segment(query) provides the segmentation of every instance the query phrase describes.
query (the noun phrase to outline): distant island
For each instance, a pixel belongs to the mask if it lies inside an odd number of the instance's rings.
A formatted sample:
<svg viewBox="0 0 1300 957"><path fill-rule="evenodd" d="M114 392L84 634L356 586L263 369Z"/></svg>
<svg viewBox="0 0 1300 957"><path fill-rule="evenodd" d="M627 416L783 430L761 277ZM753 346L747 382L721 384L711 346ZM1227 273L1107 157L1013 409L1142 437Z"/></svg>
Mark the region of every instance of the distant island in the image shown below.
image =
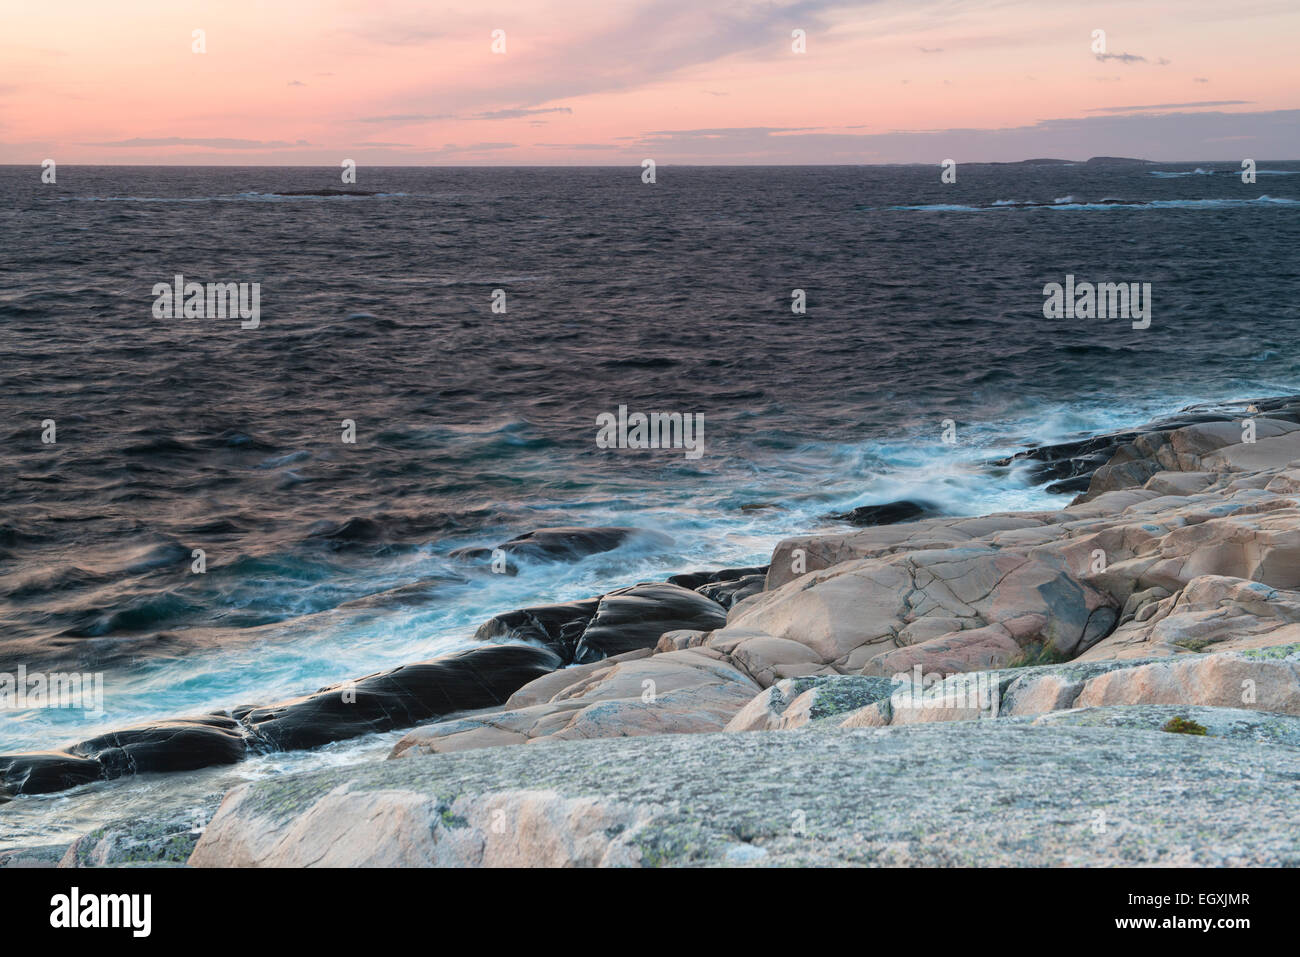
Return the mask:
<svg viewBox="0 0 1300 957"><path fill-rule="evenodd" d="M1083 165L1096 166L1106 166L1123 165L1130 166L1151 165L1153 161L1135 158L1101 156L1090 158L1082 163ZM1082 161L1056 158L1034 158L1017 161L995 162L987 165L1077 165Z"/></svg>

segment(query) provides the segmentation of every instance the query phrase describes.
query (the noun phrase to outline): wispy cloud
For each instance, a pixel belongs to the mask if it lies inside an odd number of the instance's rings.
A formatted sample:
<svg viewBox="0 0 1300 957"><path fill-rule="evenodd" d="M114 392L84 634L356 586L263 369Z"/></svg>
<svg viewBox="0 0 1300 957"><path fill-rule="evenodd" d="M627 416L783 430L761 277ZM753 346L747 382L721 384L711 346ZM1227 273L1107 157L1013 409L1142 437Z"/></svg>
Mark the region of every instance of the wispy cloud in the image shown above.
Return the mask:
<svg viewBox="0 0 1300 957"><path fill-rule="evenodd" d="M233 150L250 150L295 148L312 146L307 141L300 139L294 142L274 140L261 140L213 137L209 138L183 137L137 137L123 140L91 143L86 145L120 148L155 147L183 146Z"/></svg>
<svg viewBox="0 0 1300 957"><path fill-rule="evenodd" d="M1217 101L1208 101L1173 103L1127 106L1118 106L1095 108L1084 111L1090 113L1122 113L1138 111L1166 110L1245 105L1253 102L1244 100L1221 100Z"/></svg>
<svg viewBox="0 0 1300 957"><path fill-rule="evenodd" d="M568 107L553 107L551 108L523 108L505 109L480 113L469 118L476 120L491 120L512 119L537 115L557 113L572 114L573 110Z"/></svg>
<svg viewBox="0 0 1300 957"><path fill-rule="evenodd" d="M454 119L454 115L448 114L389 114L380 116L360 117L359 122L371 124L410 124Z"/></svg>

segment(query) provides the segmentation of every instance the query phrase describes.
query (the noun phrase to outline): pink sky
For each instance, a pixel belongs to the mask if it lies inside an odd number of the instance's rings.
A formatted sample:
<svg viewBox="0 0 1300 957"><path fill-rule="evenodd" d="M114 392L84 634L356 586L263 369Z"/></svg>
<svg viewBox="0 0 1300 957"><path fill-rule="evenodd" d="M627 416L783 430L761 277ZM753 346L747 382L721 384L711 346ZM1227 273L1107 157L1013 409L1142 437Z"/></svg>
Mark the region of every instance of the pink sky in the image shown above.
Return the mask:
<svg viewBox="0 0 1300 957"><path fill-rule="evenodd" d="M0 20L0 163L120 163L337 165L345 157L367 165L432 164L492 165L666 163L855 163L1005 160L1037 156L1137 155L1155 159L1300 158L1300 38L1300 5L1292 0L1155 0L1139 3L984 0L880 0L873 2L750 0L505 0L480 6L376 0L224 0L220 2L63 0L56 7L5 0ZM1092 52L1095 29L1106 31L1107 58ZM794 29L807 32L807 53L791 52ZM491 33L505 30L506 53L491 52ZM206 53L191 51L196 28L205 31Z"/></svg>

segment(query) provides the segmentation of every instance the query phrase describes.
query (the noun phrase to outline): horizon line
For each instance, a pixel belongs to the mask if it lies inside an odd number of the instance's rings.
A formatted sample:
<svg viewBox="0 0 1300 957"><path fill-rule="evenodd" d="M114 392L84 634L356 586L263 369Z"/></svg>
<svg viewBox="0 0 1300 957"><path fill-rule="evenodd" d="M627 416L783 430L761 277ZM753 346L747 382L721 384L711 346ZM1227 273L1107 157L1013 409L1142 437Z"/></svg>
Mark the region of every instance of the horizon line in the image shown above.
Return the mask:
<svg viewBox="0 0 1300 957"><path fill-rule="evenodd" d="M274 163L97 163L57 162L60 168L188 168L307 169L338 170L341 165ZM642 164L636 162L616 164L428 164L358 163L358 167L375 169L640 169ZM851 163L677 163L655 160L657 167L692 168L806 168L919 167L942 166L944 161L921 162ZM1196 163L1241 163L1240 159L1153 159L1103 156L1078 159L1054 157L1034 157L1018 160L958 160L957 165L972 165L1085 164L1096 159L1112 159L1126 163L1185 165ZM0 169L42 167L43 160L30 163L0 163ZM1256 159L1253 162L1295 163L1300 161L1299 157L1284 159L1274 158Z"/></svg>

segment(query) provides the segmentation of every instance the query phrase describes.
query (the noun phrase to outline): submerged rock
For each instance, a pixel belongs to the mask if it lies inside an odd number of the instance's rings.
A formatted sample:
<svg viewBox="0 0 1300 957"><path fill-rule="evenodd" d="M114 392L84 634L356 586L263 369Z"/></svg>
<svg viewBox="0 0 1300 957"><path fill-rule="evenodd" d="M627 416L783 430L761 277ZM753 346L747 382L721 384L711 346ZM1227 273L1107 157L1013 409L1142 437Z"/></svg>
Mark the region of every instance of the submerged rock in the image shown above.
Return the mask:
<svg viewBox="0 0 1300 957"><path fill-rule="evenodd" d="M516 537L493 548L483 547L470 547L455 549L450 554L451 558L472 563L492 562L498 550L510 559L553 562L573 561L635 543L654 548L663 548L672 545L672 538L664 533L641 528L612 526L608 527L554 527L538 529ZM510 563L508 569L517 567Z"/></svg>

